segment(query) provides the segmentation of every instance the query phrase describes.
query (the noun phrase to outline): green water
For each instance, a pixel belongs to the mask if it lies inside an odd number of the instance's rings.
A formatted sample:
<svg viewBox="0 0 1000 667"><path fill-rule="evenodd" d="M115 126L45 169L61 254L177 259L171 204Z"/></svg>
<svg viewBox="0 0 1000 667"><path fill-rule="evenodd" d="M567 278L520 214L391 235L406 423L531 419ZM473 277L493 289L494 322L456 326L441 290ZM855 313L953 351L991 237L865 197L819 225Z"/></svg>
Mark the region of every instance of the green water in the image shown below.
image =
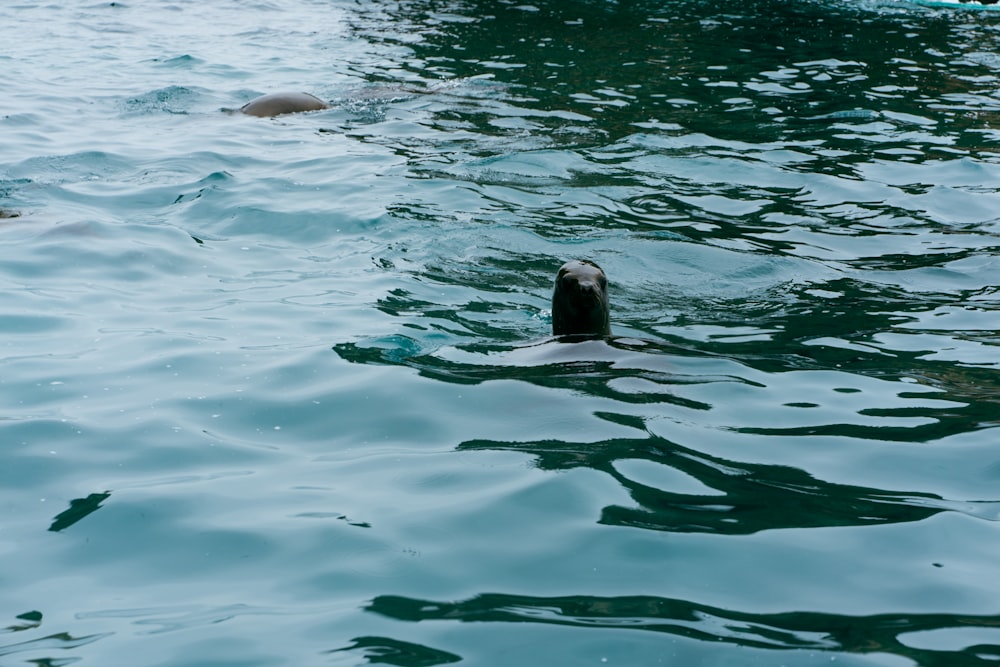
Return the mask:
<svg viewBox="0 0 1000 667"><path fill-rule="evenodd" d="M1000 249L1000 14L988 9L867 1L291 2L175 2L11 6L0 9L0 245L0 665L515 665L995 665L1000 658L997 407ZM551 282L560 263L576 257L597 261L610 276L613 339L572 342L549 339ZM331 102L327 110L266 120L225 113L262 93L303 89Z"/></svg>

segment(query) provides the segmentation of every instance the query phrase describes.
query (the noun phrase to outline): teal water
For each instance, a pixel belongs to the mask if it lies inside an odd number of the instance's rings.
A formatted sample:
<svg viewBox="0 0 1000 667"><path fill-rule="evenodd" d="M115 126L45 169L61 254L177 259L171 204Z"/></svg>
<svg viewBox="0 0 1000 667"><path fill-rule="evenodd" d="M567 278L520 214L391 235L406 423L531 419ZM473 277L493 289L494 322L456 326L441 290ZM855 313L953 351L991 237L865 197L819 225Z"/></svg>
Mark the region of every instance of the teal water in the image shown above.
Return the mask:
<svg viewBox="0 0 1000 667"><path fill-rule="evenodd" d="M1000 12L871 0L668 0L197 2L11 4L0 9L0 286L0 665L363 665L995 665L1000 659L1000 416L1000 294ZM569 344L548 340L550 284L560 263L579 256L600 262L611 278L613 340ZM265 120L226 113L257 94L303 89L331 102L330 110Z"/></svg>

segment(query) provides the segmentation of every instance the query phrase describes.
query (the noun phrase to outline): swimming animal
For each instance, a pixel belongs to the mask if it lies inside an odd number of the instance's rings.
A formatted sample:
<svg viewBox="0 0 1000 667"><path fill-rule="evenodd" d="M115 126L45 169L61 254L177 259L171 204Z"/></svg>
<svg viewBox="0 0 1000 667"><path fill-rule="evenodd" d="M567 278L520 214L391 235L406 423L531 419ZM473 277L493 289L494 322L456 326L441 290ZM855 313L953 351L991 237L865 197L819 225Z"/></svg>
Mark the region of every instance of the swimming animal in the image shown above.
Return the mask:
<svg viewBox="0 0 1000 667"><path fill-rule="evenodd" d="M574 260L566 263L560 268L556 277L552 301L552 331L555 336L571 335L609 336L611 333L609 319L609 302L607 290L607 278L603 270L595 263L585 260Z"/></svg>
<svg viewBox="0 0 1000 667"><path fill-rule="evenodd" d="M291 113L320 110L329 108L329 105L311 94L299 92L286 92L269 94L256 98L240 108L240 112L248 115L260 117L271 117Z"/></svg>

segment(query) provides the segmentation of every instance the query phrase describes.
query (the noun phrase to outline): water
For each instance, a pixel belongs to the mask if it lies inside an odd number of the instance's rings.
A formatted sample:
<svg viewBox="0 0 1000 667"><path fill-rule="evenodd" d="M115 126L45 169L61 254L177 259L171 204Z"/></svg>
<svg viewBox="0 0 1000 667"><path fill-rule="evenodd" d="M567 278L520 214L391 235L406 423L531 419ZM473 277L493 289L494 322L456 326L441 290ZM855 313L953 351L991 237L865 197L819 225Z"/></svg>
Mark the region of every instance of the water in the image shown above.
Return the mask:
<svg viewBox="0 0 1000 667"><path fill-rule="evenodd" d="M997 410L1000 135L1000 14L984 9L859 0L447 2L176 2L16 5L0 8L0 244L0 513L0 665L408 665L995 665L1000 656ZM597 260L611 277L613 340L566 344L548 340L550 283L560 263L577 256ZM256 95L302 89L332 102L328 111L263 120L224 113Z"/></svg>

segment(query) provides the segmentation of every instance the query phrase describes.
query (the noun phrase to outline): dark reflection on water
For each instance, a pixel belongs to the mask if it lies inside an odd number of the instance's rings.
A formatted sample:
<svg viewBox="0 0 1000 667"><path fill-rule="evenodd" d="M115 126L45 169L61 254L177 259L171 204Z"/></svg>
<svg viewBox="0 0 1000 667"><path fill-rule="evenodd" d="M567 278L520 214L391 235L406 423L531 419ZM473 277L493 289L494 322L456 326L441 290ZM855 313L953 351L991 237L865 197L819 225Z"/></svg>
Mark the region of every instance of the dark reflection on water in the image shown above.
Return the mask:
<svg viewBox="0 0 1000 667"><path fill-rule="evenodd" d="M35 611L31 611L17 615L16 618L19 622L14 625L10 625L5 628L3 632L14 632L28 630L36 628L41 624L42 618L41 612Z"/></svg>
<svg viewBox="0 0 1000 667"><path fill-rule="evenodd" d="M539 2L530 10L511 2L406 2L391 8L374 2L355 26L358 31L380 41L403 43L416 54L404 64L404 74L422 82L487 75L513 85L520 105L541 110L568 109L596 117L603 144L635 133L637 125L654 120L679 124L693 133L760 143L795 138L832 139L862 147L864 137L838 137L846 126L878 119L884 111L949 117L954 134L982 127L982 112L996 113L988 82L981 76L984 58L962 58L969 53L993 49L990 14L971 15L966 23L947 12L914 13L912 6L761 0L738 5L710 1ZM485 134L503 133L488 113L472 114L461 108L437 115L440 121L454 120ZM916 118L889 119L899 129L922 127ZM858 153L830 160L831 168L866 157ZM909 143L922 137L899 132L898 141ZM371 68L370 79L386 78L384 70ZM972 134L965 139L974 147L982 142ZM411 30L420 30L420 39L413 39Z"/></svg>
<svg viewBox="0 0 1000 667"><path fill-rule="evenodd" d="M537 457L537 464L541 469L558 470L583 466L606 472L627 489L638 507L604 507L599 523L675 532L700 532L737 535L772 529L868 525L919 521L945 509L936 505L941 499L928 493L904 493L831 483L816 479L803 471L789 466L757 464L727 460L697 452L660 438L652 437L648 439L622 440L588 443L540 442L530 443L505 443L485 441L472 441L460 444L461 449L501 449L527 452ZM700 494L680 493L654 487L631 479L614 465L617 460L650 460L683 472L708 487L708 492Z"/></svg>
<svg viewBox="0 0 1000 667"><path fill-rule="evenodd" d="M421 645L385 637L364 636L354 638L352 645L330 651L330 654L351 651L362 653L370 664L382 664L397 665L403 667L428 667L462 661L462 657L448 652Z"/></svg>
<svg viewBox="0 0 1000 667"><path fill-rule="evenodd" d="M678 339L678 343L621 337L579 342L563 339L548 339L519 345L474 343L436 349L417 333L334 345L336 354L353 363L399 365L417 369L421 375L450 383L473 385L496 380L522 380L539 386L577 391L630 404L667 404L700 411L711 411L714 403L684 395L689 386L729 382L767 391L779 391L791 372L837 372L824 381L832 383L838 375L843 385L827 387L834 394L854 393L852 374L884 380L894 385L895 394L873 399L842 415L841 421L822 422L820 417L795 425L732 424L731 429L741 433L795 436L816 435L868 438L882 441L927 442L951 435L992 427L996 422L995 372L992 368L946 367L919 359L925 352L890 352L873 346L867 349L803 345L801 341L813 339L819 334L834 335L847 323L856 339L857 319L865 316L859 312L830 313L828 322L821 317L815 332L796 330L809 319L782 318L788 323L768 322L778 331L766 345L756 342L726 344L725 348ZM468 321L455 311L425 311L423 322L438 320L437 330L465 329ZM813 388L782 405L814 409L837 399ZM679 361L700 358L706 360L705 370L685 368ZM497 334L486 325L480 325L485 333ZM719 397L720 404L731 399Z"/></svg>
<svg viewBox="0 0 1000 667"><path fill-rule="evenodd" d="M63 632L13 644L0 645L0 657L21 653L48 653L58 651L57 657L50 657L38 658L25 662L33 662L39 665L63 665L78 661L79 656L68 656L63 652L90 644L113 634L107 633L76 636Z"/></svg>
<svg viewBox="0 0 1000 667"><path fill-rule="evenodd" d="M681 600L649 596L606 597L574 596L547 598L499 594L483 594L464 601L444 602L385 595L375 598L367 608L371 612L403 621L437 621L552 624L586 628L606 628L642 630L762 649L840 651L863 654L886 653L911 659L916 664L934 667L949 665L993 665L999 656L996 645L973 645L959 651L940 651L909 646L902 636L909 633L966 628L993 628L1000 624L1000 616L948 614L888 614L856 616L808 612L753 614L723 609Z"/></svg>
<svg viewBox="0 0 1000 667"><path fill-rule="evenodd" d="M56 516L49 528L49 531L57 532L66 529L100 508L103 501L110 497L110 492L90 494L86 498L78 499L74 499L70 501L70 507Z"/></svg>
<svg viewBox="0 0 1000 667"><path fill-rule="evenodd" d="M667 343L659 346L647 341L621 339L578 341L555 338L519 347L500 345L469 345L455 350L463 353L463 361L453 361L433 353L419 353L419 343L404 337L398 337L388 341L378 341L373 344L342 343L333 348L345 360L360 363L403 365L417 369L423 376L458 384L478 384L489 381L515 379L546 387L582 390L591 395L602 396L630 403L667 403L705 411L711 407L704 402L691 400L670 391L670 385L724 381L744 381L733 377L691 376L666 372L651 363L647 369L635 364L636 353L655 359L659 355L676 352ZM660 390L647 389L641 393L620 391L614 387L613 380L637 377L663 386Z"/></svg>

